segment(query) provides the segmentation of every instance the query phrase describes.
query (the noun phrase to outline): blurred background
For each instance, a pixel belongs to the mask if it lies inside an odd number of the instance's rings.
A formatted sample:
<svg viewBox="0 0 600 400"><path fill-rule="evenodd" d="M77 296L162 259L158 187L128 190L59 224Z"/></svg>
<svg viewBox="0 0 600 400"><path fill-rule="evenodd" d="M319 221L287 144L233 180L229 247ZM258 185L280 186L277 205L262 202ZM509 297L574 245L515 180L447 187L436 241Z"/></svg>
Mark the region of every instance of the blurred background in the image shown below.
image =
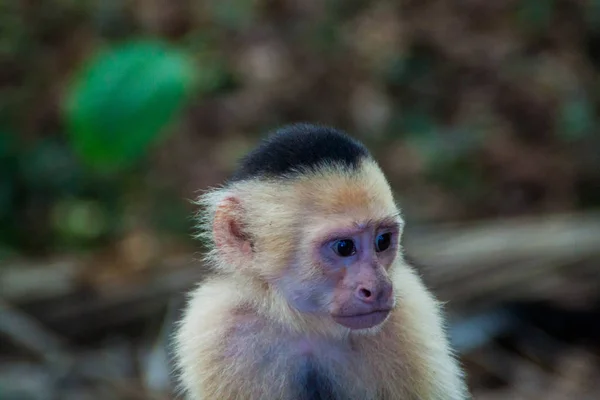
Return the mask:
<svg viewBox="0 0 600 400"><path fill-rule="evenodd" d="M346 129L369 146L387 174L407 218L404 246L430 288L448 305L449 334L467 370L475 399L599 399L600 395L600 147L598 112L600 105L600 0L415 0L411 1L305 0L45 0L0 1L0 399L175 399L167 343L186 293L206 272L197 260L203 245L191 239L196 209L191 201L204 189L222 183L238 161L268 130L288 122L313 121Z"/></svg>

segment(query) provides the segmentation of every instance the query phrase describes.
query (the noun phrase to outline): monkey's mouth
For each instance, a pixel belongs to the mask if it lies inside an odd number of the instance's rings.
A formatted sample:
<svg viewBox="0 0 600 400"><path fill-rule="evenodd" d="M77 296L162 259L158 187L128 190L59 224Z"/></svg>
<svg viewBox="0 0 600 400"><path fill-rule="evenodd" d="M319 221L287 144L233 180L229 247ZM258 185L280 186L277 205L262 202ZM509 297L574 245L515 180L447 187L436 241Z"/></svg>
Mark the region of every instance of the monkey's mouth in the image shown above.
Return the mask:
<svg viewBox="0 0 600 400"><path fill-rule="evenodd" d="M386 319L390 312L389 308L388 310L379 310L372 312L363 314L349 315L345 316L337 315L332 316L335 322L341 325L351 329L367 329L373 327L382 323Z"/></svg>

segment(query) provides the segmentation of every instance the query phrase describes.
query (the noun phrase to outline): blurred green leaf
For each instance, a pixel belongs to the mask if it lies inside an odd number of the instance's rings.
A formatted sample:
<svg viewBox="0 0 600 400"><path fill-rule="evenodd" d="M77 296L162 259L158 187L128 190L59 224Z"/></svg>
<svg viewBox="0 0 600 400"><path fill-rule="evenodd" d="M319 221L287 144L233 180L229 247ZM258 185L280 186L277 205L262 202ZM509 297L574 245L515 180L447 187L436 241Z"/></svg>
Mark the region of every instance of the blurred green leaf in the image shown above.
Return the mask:
<svg viewBox="0 0 600 400"><path fill-rule="evenodd" d="M558 115L558 134L565 140L570 141L580 139L592 133L595 124L595 120L593 106L587 98L583 97L575 97L564 102Z"/></svg>
<svg viewBox="0 0 600 400"><path fill-rule="evenodd" d="M90 165L104 169L114 169L130 166L145 154L184 105L191 91L195 88L196 76L194 65L188 56L160 42L144 41L136 41L124 44L105 52L94 58L75 81L66 103L65 108L68 130L74 148Z"/></svg>

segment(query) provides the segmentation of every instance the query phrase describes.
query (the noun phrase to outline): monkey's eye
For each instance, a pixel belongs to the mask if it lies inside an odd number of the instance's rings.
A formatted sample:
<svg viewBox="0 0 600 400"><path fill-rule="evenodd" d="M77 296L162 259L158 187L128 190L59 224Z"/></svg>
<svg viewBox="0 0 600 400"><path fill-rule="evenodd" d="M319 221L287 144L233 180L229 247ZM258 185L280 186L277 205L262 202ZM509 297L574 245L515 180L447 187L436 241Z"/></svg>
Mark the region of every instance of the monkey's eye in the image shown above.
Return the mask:
<svg viewBox="0 0 600 400"><path fill-rule="evenodd" d="M341 257L348 257L356 253L354 242L352 240L348 239L343 239L345 240L340 240L334 243L333 248L336 253L337 254Z"/></svg>
<svg viewBox="0 0 600 400"><path fill-rule="evenodd" d="M379 235L376 239L376 245L375 243L376 251L380 252L384 251L389 248L389 247L391 243L391 233L386 233Z"/></svg>

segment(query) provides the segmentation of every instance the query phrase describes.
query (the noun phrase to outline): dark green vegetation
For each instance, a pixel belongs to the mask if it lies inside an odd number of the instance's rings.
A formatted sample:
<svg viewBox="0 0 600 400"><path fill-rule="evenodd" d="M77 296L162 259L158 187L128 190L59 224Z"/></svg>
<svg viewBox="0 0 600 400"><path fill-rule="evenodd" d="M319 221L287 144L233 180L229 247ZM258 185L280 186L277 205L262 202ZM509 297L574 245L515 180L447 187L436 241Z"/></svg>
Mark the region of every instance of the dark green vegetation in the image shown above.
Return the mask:
<svg viewBox="0 0 600 400"><path fill-rule="evenodd" d="M289 2L285 1L152 1L129 7L125 2L68 0L37 2L4 1L0 6L0 258L14 253L32 255L102 247L136 229L173 234L185 241L190 232L188 200L196 189L219 182L231 169L232 163L264 131L284 122L307 120L335 125L355 133L372 148L401 194L408 215L416 219L438 221L553 212L600 206L600 137L598 129L600 46L600 3L551 0L504 2L366 1Z"/></svg>
<svg viewBox="0 0 600 400"><path fill-rule="evenodd" d="M89 398L131 399L170 398L167 362L160 358L174 317L166 306L197 282L204 270L193 260L200 245L191 239L194 207L189 201L207 186L220 184L261 134L281 124L305 120L333 125L357 135L382 164L409 220L405 246L437 294L462 316L485 307L484 319L453 321L453 340L468 345L463 354L476 399L518 398L595 399L600 391L597 348L600 282L597 209L600 204L600 0L443 0L258 0L48 0L34 1L0 0L0 399L85 398L80 389L89 382ZM492 308L523 300L552 300L553 306L515 306L521 322L511 327ZM77 347L57 351L46 337L56 334ZM52 355L59 354L75 366L67 370ZM44 362L22 363L36 353ZM584 211L570 219L562 212ZM152 349L155 359L139 358ZM107 352L119 355L108 363ZM25 318L40 325L20 324ZM482 225L467 222L484 218ZM538 218L508 219L523 215Z"/></svg>

